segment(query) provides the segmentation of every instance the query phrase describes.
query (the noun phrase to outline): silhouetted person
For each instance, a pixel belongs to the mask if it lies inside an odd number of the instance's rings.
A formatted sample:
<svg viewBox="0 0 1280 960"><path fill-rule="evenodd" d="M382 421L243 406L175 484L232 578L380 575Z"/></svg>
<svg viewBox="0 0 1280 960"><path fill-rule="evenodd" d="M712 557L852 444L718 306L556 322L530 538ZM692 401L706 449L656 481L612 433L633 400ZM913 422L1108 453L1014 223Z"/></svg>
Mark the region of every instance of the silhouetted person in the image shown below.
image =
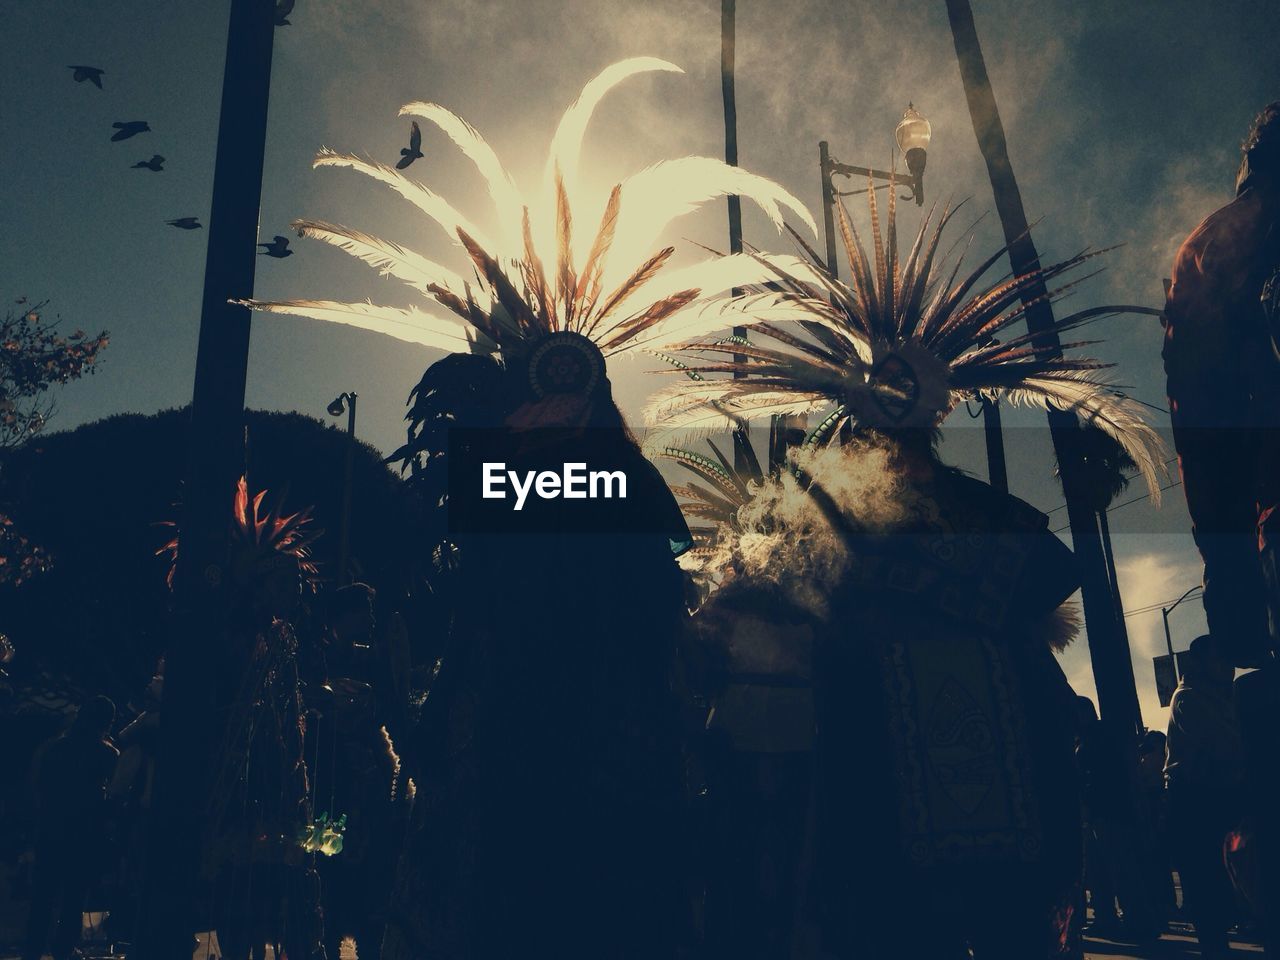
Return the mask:
<svg viewBox="0 0 1280 960"><path fill-rule="evenodd" d="M1264 285L1280 260L1280 105L1277 101L1262 111L1245 141L1235 199L1205 219L1184 242L1176 256L1166 314L1167 321L1163 353L1174 436L1193 531L1204 562L1204 603L1211 633L1230 651L1237 665L1258 665L1267 645L1266 599L1257 547L1258 506L1269 463L1274 465L1278 417L1277 364L1261 299ZM1264 496L1263 507L1275 500Z"/></svg>
<svg viewBox="0 0 1280 960"><path fill-rule="evenodd" d="M1084 696L1077 696L1076 762L1080 778L1084 825L1085 884L1094 913L1094 918L1087 932L1107 938L1120 932L1120 918L1117 908L1117 866L1113 844L1117 807L1103 731L1093 700ZM1079 919L1084 922L1083 911Z"/></svg>
<svg viewBox="0 0 1280 960"><path fill-rule="evenodd" d="M343 936L354 937L361 960L378 960L385 916L399 850L403 793L397 756L380 714L389 683L382 675L382 661L375 646L374 590L362 582L340 587L329 599L325 683L305 694L308 706L316 710L311 749L317 761L314 777L317 810L348 816L342 854L318 862L323 900L327 954L336 959Z"/></svg>
<svg viewBox="0 0 1280 960"><path fill-rule="evenodd" d="M150 825L156 762L159 749L160 721L164 679L164 661L161 660L142 697L142 710L113 738L122 753L106 794L118 819L115 840L118 860L117 871L118 882L107 922L112 941L133 942L144 883L147 830Z"/></svg>
<svg viewBox="0 0 1280 960"><path fill-rule="evenodd" d="M80 65L69 65L68 68L73 70L73 80L78 83L89 81L99 89L103 89L102 78L105 72L103 69L90 66Z"/></svg>
<svg viewBox="0 0 1280 960"><path fill-rule="evenodd" d="M130 121L126 122L116 122L111 125L118 131L110 139L114 142L124 141L144 132L150 132L150 128L147 121Z"/></svg>
<svg viewBox="0 0 1280 960"><path fill-rule="evenodd" d="M817 618L782 591L757 584L732 582L716 592L694 615L698 652L706 662L705 695L709 703L704 749L707 788L699 830L705 847L705 936L707 957L743 960L785 957L795 931L804 834L811 803L814 735L812 657Z"/></svg>
<svg viewBox="0 0 1280 960"><path fill-rule="evenodd" d="M1228 949L1227 931L1231 923L1233 895L1223 858L1224 838L1237 823L1243 774L1240 733L1232 696L1233 666L1214 636L1198 636L1182 659L1182 677L1171 702L1165 771L1170 807L1170 834L1183 891L1184 905L1194 925L1204 958L1226 957Z"/></svg>
<svg viewBox="0 0 1280 960"><path fill-rule="evenodd" d="M80 937L82 908L85 896L98 871L107 817L106 787L113 774L119 753L107 738L116 713L113 702L105 697L94 697L81 707L69 730L43 745L36 758L35 779L38 821L34 863L32 900L23 953L24 960L39 960L48 947L55 960L69 958Z"/></svg>
<svg viewBox="0 0 1280 960"><path fill-rule="evenodd" d="M417 121L412 121L409 146L400 150L401 158L396 164L396 168L401 170L405 169L417 159L423 157L421 150L421 132Z"/></svg>
<svg viewBox="0 0 1280 960"><path fill-rule="evenodd" d="M163 165L166 158L158 154L154 154L149 160L139 161L133 165L133 169L146 169L153 172L163 172Z"/></svg>
<svg viewBox="0 0 1280 960"><path fill-rule="evenodd" d="M1280 538L1280 296L1280 100L1260 112L1243 143L1235 199L1202 222L1182 245L1176 258L1168 304L1164 352L1173 429L1193 531L1205 565L1204 604L1211 634L1225 647L1235 665L1265 668L1237 686L1249 755L1249 801L1262 863L1264 915L1280 915L1280 845L1274 833L1272 812L1280 805L1280 778L1275 750L1280 692L1275 660L1280 624L1280 586L1275 548Z"/></svg>
<svg viewBox="0 0 1280 960"><path fill-rule="evenodd" d="M596 349L574 334L552 334L571 343L552 369L529 369L508 357L508 396L527 392L535 381L546 386L544 398L517 396L504 420L509 464L585 462L627 473L627 497L566 505L564 500L529 502L499 533L462 532L452 648L439 676L451 675L440 752L426 768L383 944L386 960L499 960L552 956L566 960L662 960L673 956L680 928L686 838L681 833L682 778L678 707L669 684L677 640L685 619L683 582L673 551L690 539L675 501L628 432L604 376L569 393L556 391L558 383L580 384L575 358Z"/></svg>

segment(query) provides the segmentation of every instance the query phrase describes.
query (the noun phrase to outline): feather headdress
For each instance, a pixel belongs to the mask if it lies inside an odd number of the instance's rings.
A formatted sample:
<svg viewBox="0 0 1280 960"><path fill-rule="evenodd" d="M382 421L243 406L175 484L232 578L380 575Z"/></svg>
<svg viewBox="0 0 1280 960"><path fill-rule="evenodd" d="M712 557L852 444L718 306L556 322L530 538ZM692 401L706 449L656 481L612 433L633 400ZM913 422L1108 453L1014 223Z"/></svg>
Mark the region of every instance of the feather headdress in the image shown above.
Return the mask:
<svg viewBox="0 0 1280 960"><path fill-rule="evenodd" d="M323 150L315 166L351 168L389 186L442 227L462 248L470 278L400 245L349 228L307 219L294 223L300 234L332 244L413 287L431 301L427 310L321 300L250 302L256 309L334 321L445 350L500 351L505 357L530 351L536 341L557 334L562 345L589 341L605 356L699 336L727 325L723 315L734 312L729 289L767 280L773 267L800 266L798 259L735 255L676 269L667 267L675 248L654 246L669 222L718 197L734 193L758 204L780 230L783 226L782 207L788 208L817 234L812 217L796 198L773 182L712 158L692 157L661 162L616 183L603 200L598 225L585 241L574 220L589 203L577 176L582 141L591 116L605 95L625 78L651 71L682 72L669 62L645 57L616 62L594 78L564 115L552 141L539 204L526 201L488 143L468 123L437 104L411 102L400 111L439 127L473 163L486 183L497 214L497 233L488 237L444 198L389 165Z"/></svg>
<svg viewBox="0 0 1280 960"><path fill-rule="evenodd" d="M711 452L710 456L688 449L671 446L656 449L653 455L678 465L697 479L673 487L672 491L679 500L682 513L692 522L711 522L713 526L689 526L695 540L695 551L705 549L716 537L721 527L736 528L739 510L751 500L754 488L764 482L764 473L748 437L742 430L733 433L734 459L726 457L710 438L705 441Z"/></svg>
<svg viewBox="0 0 1280 960"><path fill-rule="evenodd" d="M938 254L941 235L959 207L926 217L906 257L899 253L895 205L892 190L883 229L874 191L868 191L871 253L840 204L837 215L851 279L848 285L831 275L811 248L796 234L809 259L798 271L775 267L771 281L743 294L735 306L747 316L738 322L751 328L753 344L693 340L673 349L687 378L655 395L645 412L648 423L675 432L705 433L735 428L743 422L771 415L827 412L810 436L813 442L828 440L843 424L886 431L936 427L956 405L970 398L988 398L1068 411L1113 437L1131 458L1154 493L1163 456L1158 435L1144 422L1137 404L1112 392L1098 372L1111 365L1091 358L1046 354L1030 333L997 338L1027 314L1023 296L1043 283L1049 285L1045 299L1054 300L1084 278L1053 284L1101 251L1088 252L1022 275L987 283L983 279L1008 248L998 250L965 276L961 274L963 252L947 270ZM1068 316L1055 324L1059 333L1125 308L1097 307ZM1089 344L1078 341L1062 345L1067 352Z"/></svg>

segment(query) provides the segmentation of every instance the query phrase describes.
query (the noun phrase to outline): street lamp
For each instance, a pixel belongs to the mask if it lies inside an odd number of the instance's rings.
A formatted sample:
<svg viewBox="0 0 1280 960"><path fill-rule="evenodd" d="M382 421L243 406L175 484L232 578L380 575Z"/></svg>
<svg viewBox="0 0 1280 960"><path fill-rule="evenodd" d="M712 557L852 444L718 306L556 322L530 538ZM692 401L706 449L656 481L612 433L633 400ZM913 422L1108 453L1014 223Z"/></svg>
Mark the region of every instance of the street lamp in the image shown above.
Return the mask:
<svg viewBox="0 0 1280 960"><path fill-rule="evenodd" d="M841 163L830 155L828 141L820 141L819 148L827 263L830 273L837 275L834 211L837 198L865 192L876 187L841 192L836 190L833 178L837 176L850 177L856 176L902 184L912 191L902 199L914 199L918 206L924 203L923 177L927 158L927 148L931 138L931 124L910 103L894 131L895 141L907 164L907 173L885 171Z"/></svg>
<svg viewBox="0 0 1280 960"><path fill-rule="evenodd" d="M356 407L358 396L355 392L343 392L327 405L327 411L330 416L337 417L346 411L348 415L347 431L348 441L345 459L343 501L340 534L340 546L339 579L346 580L349 546L349 536L353 478L353 463L355 447L355 427Z"/></svg>
<svg viewBox="0 0 1280 960"><path fill-rule="evenodd" d="M903 117L895 129L895 140L904 157L908 170L912 177L913 192L917 205L923 205L923 178L927 157L927 150L931 137L931 124L910 103L904 112Z"/></svg>
<svg viewBox="0 0 1280 960"><path fill-rule="evenodd" d="M1177 658L1174 652L1169 623L1169 615L1185 600L1189 598L1191 594L1203 588L1198 584L1190 588L1169 607L1162 608L1162 612L1167 648L1172 661L1176 679L1181 679Z"/></svg>

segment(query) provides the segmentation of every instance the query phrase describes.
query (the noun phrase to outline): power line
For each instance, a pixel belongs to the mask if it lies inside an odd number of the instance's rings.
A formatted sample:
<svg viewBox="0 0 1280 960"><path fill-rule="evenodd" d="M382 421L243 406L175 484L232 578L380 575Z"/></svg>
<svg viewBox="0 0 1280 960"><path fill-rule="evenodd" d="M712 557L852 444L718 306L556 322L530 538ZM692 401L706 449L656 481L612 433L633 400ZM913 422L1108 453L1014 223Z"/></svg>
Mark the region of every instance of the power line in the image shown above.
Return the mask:
<svg viewBox="0 0 1280 960"><path fill-rule="evenodd" d="M1145 498L1150 495L1148 494L1126 502L1108 507L1108 513L1110 511ZM1046 514L1050 514L1055 513L1066 508L1067 504L1065 502L1047 511ZM1177 461L1177 455L1163 462L1163 466L1167 466ZM1173 487L1178 485L1179 481L1161 489L1162 492Z"/></svg>
<svg viewBox="0 0 1280 960"><path fill-rule="evenodd" d="M1151 604L1125 612L1125 618L1164 609L1166 606L1175 602L1181 598L1172 598L1152 604ZM1199 587L1199 592L1194 591L1184 595L1183 599L1197 599L1203 595L1203 589Z"/></svg>
<svg viewBox="0 0 1280 960"><path fill-rule="evenodd" d="M1144 493L1144 494L1118 504L1113 505L1107 509L1107 513L1117 510L1125 506L1150 498L1151 493ZM1164 492L1182 484L1182 480L1179 479L1159 488L1160 492ZM1070 523L1061 527L1053 529L1051 532L1055 534L1070 529Z"/></svg>

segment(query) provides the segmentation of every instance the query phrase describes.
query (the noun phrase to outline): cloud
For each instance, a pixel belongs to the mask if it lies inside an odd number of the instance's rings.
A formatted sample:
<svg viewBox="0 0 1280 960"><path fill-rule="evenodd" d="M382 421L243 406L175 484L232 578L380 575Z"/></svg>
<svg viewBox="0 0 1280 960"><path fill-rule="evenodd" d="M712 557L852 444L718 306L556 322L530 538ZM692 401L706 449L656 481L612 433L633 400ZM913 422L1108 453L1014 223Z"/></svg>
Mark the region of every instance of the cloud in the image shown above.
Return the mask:
<svg viewBox="0 0 1280 960"><path fill-rule="evenodd" d="M1127 611L1145 611L1131 614L1126 620L1140 703L1147 726L1163 728L1167 722L1168 709L1160 707L1154 683L1152 657L1168 652L1160 607L1169 605L1191 587L1200 582L1202 570L1197 554L1179 543L1181 549L1136 553L1117 562L1121 590ZM1206 629L1203 610L1199 600L1187 600L1171 615L1170 626L1176 650L1184 650L1191 639Z"/></svg>

